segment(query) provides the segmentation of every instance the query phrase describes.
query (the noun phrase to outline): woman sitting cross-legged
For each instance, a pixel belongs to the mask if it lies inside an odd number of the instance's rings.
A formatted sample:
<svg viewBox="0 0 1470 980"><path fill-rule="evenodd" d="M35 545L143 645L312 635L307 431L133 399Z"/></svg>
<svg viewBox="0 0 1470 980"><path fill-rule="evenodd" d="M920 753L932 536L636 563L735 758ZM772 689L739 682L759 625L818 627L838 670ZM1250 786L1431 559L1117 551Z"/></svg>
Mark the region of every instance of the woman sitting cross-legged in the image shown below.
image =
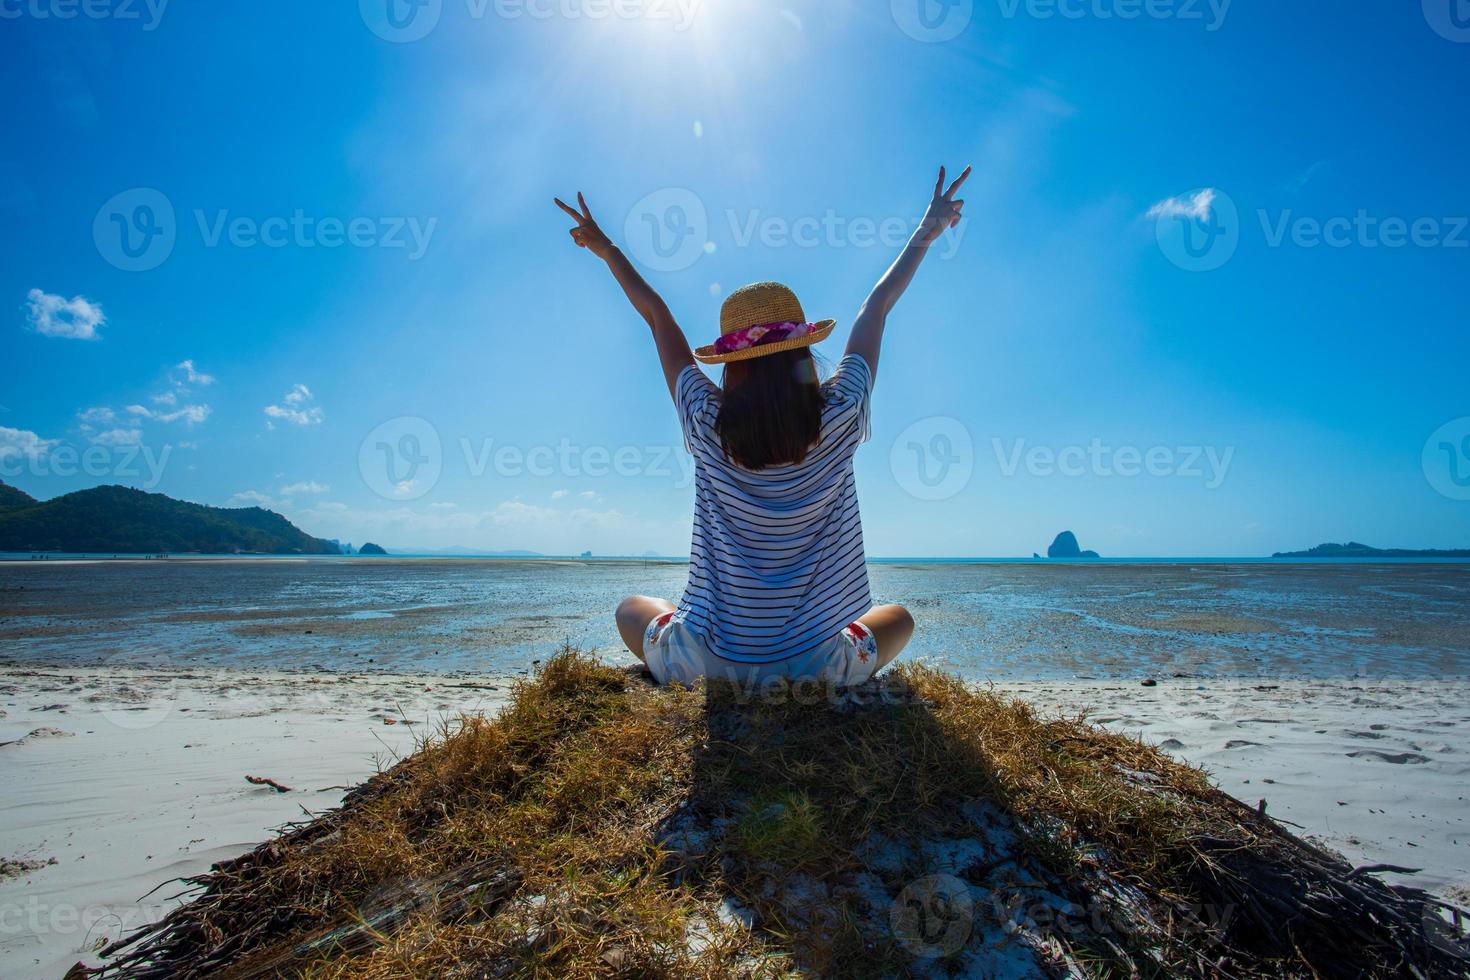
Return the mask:
<svg viewBox="0 0 1470 980"><path fill-rule="evenodd" d="M660 683L691 684L704 676L757 684L773 677L816 680L842 687L861 683L898 655L913 634L914 622L902 605L872 606L853 471L853 453L868 438L869 403L885 322L931 245L943 231L958 223L963 202L953 197L969 168L946 189L942 167L932 200L914 236L865 301L854 323L845 355L830 378L820 382L810 347L830 335L834 320L808 321L793 291L773 281L748 285L731 293L721 308L720 336L712 345L692 350L664 302L599 228L579 193L577 209L555 201L576 223L571 238L605 261L633 305L650 326L688 448L695 461L695 509L688 584L677 606L662 599L636 595L622 601L615 614L619 633ZM718 388L694 363L724 364L722 383Z"/></svg>

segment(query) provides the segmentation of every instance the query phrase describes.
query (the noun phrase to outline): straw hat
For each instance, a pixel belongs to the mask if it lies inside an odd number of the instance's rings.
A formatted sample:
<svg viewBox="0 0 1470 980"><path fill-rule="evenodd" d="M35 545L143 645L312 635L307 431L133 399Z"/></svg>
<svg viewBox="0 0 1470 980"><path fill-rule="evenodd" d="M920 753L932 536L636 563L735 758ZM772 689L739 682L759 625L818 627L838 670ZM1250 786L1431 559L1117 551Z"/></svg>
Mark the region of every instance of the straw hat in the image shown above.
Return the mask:
<svg viewBox="0 0 1470 980"><path fill-rule="evenodd" d="M791 289L777 282L758 282L738 288L726 298L721 309L721 342L695 349L694 355L700 362L711 364L748 359L813 345L829 336L835 325L833 318L809 323L797 298Z"/></svg>

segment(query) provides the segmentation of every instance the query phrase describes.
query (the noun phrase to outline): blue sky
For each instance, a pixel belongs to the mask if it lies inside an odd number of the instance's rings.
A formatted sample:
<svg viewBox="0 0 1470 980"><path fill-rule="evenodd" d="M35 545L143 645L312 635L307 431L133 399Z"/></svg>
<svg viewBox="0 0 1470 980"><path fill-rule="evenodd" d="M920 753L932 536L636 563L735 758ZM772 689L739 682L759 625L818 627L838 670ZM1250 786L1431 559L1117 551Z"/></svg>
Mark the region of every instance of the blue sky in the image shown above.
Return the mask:
<svg viewBox="0 0 1470 980"><path fill-rule="evenodd" d="M1449 17L1451 0L1388 4L1095 0L991 0L872 3L661 0L398 0L326 5L0 0L4 141L0 146L1 451L5 479L40 497L115 481L216 505L263 502L315 534L400 546L686 554L693 489L648 333L596 260L572 247L550 197L584 190L596 216L665 295L693 341L713 338L722 293L761 277L789 281L813 316L840 320L824 352L835 362L853 313L924 206L937 164L974 164L963 224L931 256L891 321L874 400L874 437L856 463L870 555L1026 555L1072 527L1086 546L1111 555L1253 555L1351 537L1386 546L1470 546L1470 441L1470 240L1463 96L1470 78L1470 31Z"/></svg>

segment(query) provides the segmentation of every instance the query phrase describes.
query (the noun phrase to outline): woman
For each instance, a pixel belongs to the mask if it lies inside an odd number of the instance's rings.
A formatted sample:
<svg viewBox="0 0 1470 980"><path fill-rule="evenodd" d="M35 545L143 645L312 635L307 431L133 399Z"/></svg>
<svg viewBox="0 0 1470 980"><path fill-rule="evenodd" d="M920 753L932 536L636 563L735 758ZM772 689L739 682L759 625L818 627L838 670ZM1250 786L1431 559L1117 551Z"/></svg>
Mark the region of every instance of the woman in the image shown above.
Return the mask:
<svg viewBox="0 0 1470 980"><path fill-rule="evenodd" d="M831 378L820 384L810 347L831 334L835 320L808 321L792 290L773 282L756 283L729 294L721 309L721 335L714 344L693 351L666 305L598 226L579 192L579 212L558 199L554 202L577 223L569 232L574 242L605 261L628 298L650 327L687 444L696 464L694 525L687 587L677 607L662 599L634 595L620 603L615 616L621 637L660 683L690 684L705 676L758 684L773 676L824 681L840 687L861 683L896 657L911 637L914 620L901 605L871 605L852 466L853 452L868 436L868 404L886 319L936 238L959 222L963 201L953 197L970 172L968 167L946 190L941 167L932 200L911 240L865 301L853 325L845 354ZM715 386L694 363L725 364L721 388Z"/></svg>

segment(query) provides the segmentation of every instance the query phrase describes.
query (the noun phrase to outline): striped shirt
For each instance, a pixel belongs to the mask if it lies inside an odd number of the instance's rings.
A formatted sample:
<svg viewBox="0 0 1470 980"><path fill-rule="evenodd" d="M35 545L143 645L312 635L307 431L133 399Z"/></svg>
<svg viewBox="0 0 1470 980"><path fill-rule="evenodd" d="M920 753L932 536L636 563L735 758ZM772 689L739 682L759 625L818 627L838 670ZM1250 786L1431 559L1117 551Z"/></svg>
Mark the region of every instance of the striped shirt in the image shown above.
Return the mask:
<svg viewBox="0 0 1470 980"><path fill-rule="evenodd" d="M683 370L676 381L676 402L687 447L695 460L695 503L688 583L675 615L719 657L744 664L771 664L812 651L870 609L871 602L853 470L853 453L868 437L872 373L863 357L849 353L822 387L823 403L820 438L802 463L749 470L726 459L715 427L722 391L693 364Z"/></svg>

